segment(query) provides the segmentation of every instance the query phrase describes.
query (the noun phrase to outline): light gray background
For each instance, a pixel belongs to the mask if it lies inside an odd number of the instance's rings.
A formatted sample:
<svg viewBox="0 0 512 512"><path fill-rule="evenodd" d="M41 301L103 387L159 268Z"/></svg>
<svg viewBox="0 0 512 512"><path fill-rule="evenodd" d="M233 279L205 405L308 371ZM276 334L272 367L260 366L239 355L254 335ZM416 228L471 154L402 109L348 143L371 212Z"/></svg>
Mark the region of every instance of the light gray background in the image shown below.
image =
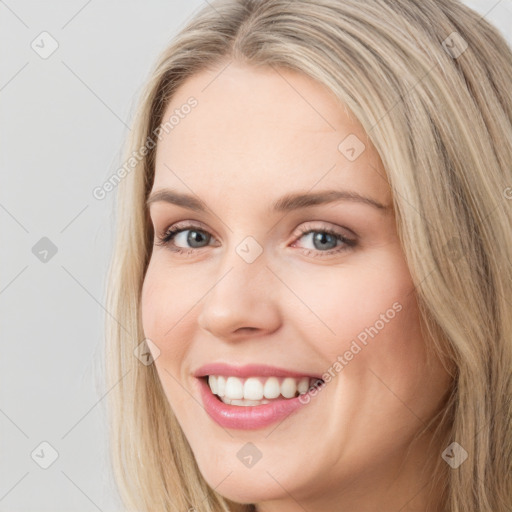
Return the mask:
<svg viewBox="0 0 512 512"><path fill-rule="evenodd" d="M121 164L121 146L131 124L136 98L158 54L205 0L156 1L146 2L112 0L36 1L0 0L0 105L1 109L0 194L1 245L0 296L1 317L0 398L0 512L122 511L111 476L107 456L102 357L104 306L104 280L113 239L113 193L102 201L93 198L92 189L102 184ZM512 0L469 0L465 3L493 22L512 43ZM44 60L30 45L45 30L59 43L56 51ZM33 247L45 236L56 246L57 252L43 263L33 252ZM39 443L47 441L59 455L47 470L37 465L51 460L52 450Z"/></svg>

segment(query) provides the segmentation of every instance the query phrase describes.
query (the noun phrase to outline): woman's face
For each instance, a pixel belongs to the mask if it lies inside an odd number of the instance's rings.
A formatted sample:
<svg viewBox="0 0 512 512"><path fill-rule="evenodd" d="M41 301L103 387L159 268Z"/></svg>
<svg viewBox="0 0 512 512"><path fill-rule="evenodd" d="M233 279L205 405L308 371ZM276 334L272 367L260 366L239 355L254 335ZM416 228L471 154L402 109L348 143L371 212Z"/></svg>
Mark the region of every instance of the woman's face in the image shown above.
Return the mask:
<svg viewBox="0 0 512 512"><path fill-rule="evenodd" d="M391 194L383 165L360 125L324 87L303 75L287 70L258 69L231 63L190 77L175 94L162 122L174 115L171 128L158 143L155 176L149 207L156 243L173 226L182 229L164 245L154 245L142 292L143 329L151 347L162 386L208 484L219 493L235 501L261 504L261 510L289 510L322 508L344 496L345 502L365 503L379 494L380 511L409 500L420 490L416 477L427 455L423 445L405 461L405 451L412 437L437 412L450 380L439 362L426 366L426 342L421 335L414 287L397 234ZM205 375L214 375L213 390L226 393L222 402L207 386ZM310 386L310 393L293 398L298 391ZM178 200L178 195L190 195L190 200Z"/></svg>

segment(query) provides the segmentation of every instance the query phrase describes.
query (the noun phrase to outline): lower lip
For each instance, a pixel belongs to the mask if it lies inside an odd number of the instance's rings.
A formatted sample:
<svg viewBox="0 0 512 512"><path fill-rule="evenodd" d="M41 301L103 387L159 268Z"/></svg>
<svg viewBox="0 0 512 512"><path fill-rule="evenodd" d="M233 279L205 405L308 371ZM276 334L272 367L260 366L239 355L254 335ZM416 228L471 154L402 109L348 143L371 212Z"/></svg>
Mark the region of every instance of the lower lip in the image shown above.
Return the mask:
<svg viewBox="0 0 512 512"><path fill-rule="evenodd" d="M267 404L256 406L237 406L225 404L212 393L208 383L200 377L199 382L202 400L206 411L212 419L221 426L226 428L247 430L263 428L283 419L306 404L299 401L299 397L289 399L275 400Z"/></svg>

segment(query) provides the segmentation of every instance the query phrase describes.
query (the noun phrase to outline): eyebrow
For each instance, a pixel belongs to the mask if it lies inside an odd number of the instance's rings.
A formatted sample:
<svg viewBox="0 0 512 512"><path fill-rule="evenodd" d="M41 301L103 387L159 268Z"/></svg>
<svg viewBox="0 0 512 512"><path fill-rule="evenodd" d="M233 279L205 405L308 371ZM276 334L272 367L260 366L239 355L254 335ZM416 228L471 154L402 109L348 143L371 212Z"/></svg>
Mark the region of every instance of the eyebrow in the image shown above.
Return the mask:
<svg viewBox="0 0 512 512"><path fill-rule="evenodd" d="M390 205L385 205L372 198L364 196L354 191L340 190L325 190L312 193L308 192L300 192L287 194L276 200L270 207L270 212L287 212L298 209L311 207L343 200L357 202L370 206L383 212L384 213L390 210ZM195 196L169 189L160 189L152 194L146 201L146 207L157 202L166 202L198 212L206 213L208 208L204 202Z"/></svg>

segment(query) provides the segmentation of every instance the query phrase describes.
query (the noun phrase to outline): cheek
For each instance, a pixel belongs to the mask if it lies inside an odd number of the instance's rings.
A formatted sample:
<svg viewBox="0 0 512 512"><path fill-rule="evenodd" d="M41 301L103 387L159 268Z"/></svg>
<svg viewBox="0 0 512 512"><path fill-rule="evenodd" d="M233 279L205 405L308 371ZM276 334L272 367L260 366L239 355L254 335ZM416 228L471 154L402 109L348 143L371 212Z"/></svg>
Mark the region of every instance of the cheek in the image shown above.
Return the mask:
<svg viewBox="0 0 512 512"><path fill-rule="evenodd" d="M303 280L296 290L299 296L308 298L308 306L322 322L323 327L316 317L312 322L306 322L302 312L301 321L294 323L304 326L304 339L315 342L315 350L326 363L325 372L329 373L333 387L351 397L356 401L379 397L380 403L392 408L395 402L403 408L390 389L406 400L416 400L420 395L425 402L425 411L430 410L444 390L447 381L437 361L432 368L426 365L426 346L420 327L420 319L414 286L400 247L393 244L385 247L353 265L318 273L314 279ZM429 382L434 377L436 384L425 391L425 382Z"/></svg>
<svg viewBox="0 0 512 512"><path fill-rule="evenodd" d="M428 419L437 408L451 380L436 358L431 365L427 365L427 343L422 334L415 288L401 250L382 253L376 265L367 264L331 285L332 307L325 298L326 316L336 334L336 339L325 354L330 361L330 375L334 375L332 381L340 393L354 398L353 407L366 410L365 419L373 418L375 425L387 418L390 428L398 427L418 421L412 410L421 418Z"/></svg>
<svg viewBox="0 0 512 512"><path fill-rule="evenodd" d="M183 422L183 415L190 411L196 412L197 403L192 399L190 393L179 383L184 381L184 367L183 363L186 357L188 343L179 343L178 340L190 339L191 334L184 331L189 323L178 321L190 310L192 302L186 298L187 288L184 283L179 282L179 272L166 271L158 260L152 260L147 270L142 289L141 298L141 310L142 324L145 337L150 339L158 349L158 355L151 349L155 366L164 392L179 422Z"/></svg>
<svg viewBox="0 0 512 512"><path fill-rule="evenodd" d="M186 293L190 288L180 281L178 272L166 271L158 260L152 259L148 267L142 288L141 299L141 313L144 335L152 341L160 349L160 354L156 361L157 367L170 362L180 362L183 347L175 342L171 344L168 340L173 339L176 331L183 327L179 323L179 319L184 316L191 306Z"/></svg>
<svg viewBox="0 0 512 512"><path fill-rule="evenodd" d="M399 246L393 244L374 251L354 263L341 267L324 268L309 279L296 279L294 288L298 296L305 299L309 311L301 310L302 325L315 327L318 333L306 333L306 339L317 340L317 350L322 352L326 360L334 361L338 355L349 349L354 341L362 348L369 347L371 342L378 340L382 350L402 350L405 343L410 343L411 337L418 337L419 321L413 283ZM303 320L313 316L318 317L311 322ZM355 352L358 347L353 346Z"/></svg>
<svg viewBox="0 0 512 512"><path fill-rule="evenodd" d="M283 293L275 307L282 309L282 315L295 328L303 332L305 340L315 343L315 349L325 362L334 361L338 355L349 349L354 339L362 347L367 347L372 340L381 339L381 350L391 351L403 349L407 339L416 333L418 321L413 284L399 246L394 243L373 251L353 265L334 267L320 266L315 269L310 264L307 275L303 266L290 269L280 269L280 273L293 289L294 294ZM208 282L202 286L191 286L191 274L183 269L172 269L160 258L153 257L146 273L141 298L142 320L145 336L151 339L161 350L161 361L175 364L183 358L184 344L170 343L173 339L187 339L187 330L193 329L194 307L201 308L200 300L209 287ZM200 283L201 279L196 275L195 280Z"/></svg>

